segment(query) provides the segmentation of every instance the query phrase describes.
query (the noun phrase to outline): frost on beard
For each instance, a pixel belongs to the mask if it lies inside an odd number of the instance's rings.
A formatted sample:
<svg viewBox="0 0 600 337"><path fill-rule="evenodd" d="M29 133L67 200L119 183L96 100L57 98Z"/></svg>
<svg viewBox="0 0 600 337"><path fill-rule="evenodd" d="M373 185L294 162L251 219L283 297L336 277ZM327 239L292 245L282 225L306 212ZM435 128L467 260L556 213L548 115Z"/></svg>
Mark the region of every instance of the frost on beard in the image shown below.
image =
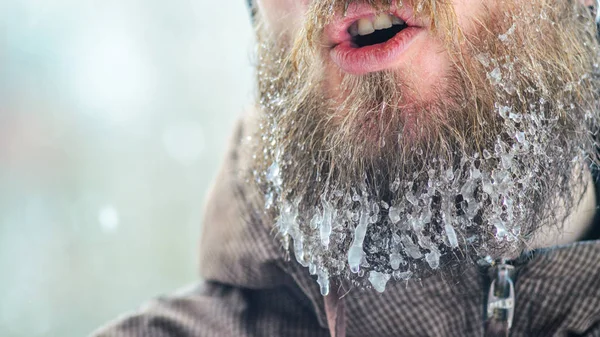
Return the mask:
<svg viewBox="0 0 600 337"><path fill-rule="evenodd" d="M311 175L290 177L285 175L298 163L286 156L285 149L271 149L271 161L263 172L258 172L255 177L265 188L265 208L275 214L275 226L284 246L289 249L290 243L296 260L316 276L322 295L328 295L331 280L337 278L351 281L354 286L372 288L382 293L389 281L403 281L432 274L443 268L445 263L457 256L467 256L473 261L503 252L513 252L523 248L524 235L531 234L531 225L538 209L543 203L533 197L540 191L548 191L548 186L554 184L558 192L568 181L550 181L555 177L578 167L583 167L592 141L570 140L556 136L565 125L557 116L579 115L578 107L559 100L550 102L544 86L527 88L525 92L517 92L511 79L518 77L516 60L508 58L496 59L486 53L474 57L488 70L485 77L500 94L490 113L501 125L501 133L493 136L480 149L445 160L430 161L424 170L413 174L388 177L375 184L367 179L357 181L351 186L321 181L320 171L316 174L319 193L311 198L291 192L284 195L287 180L305 179ZM585 133L587 124L597 124L596 115L586 114L587 121L571 121L576 133ZM508 102L516 95L528 104L519 110ZM509 43L514 30L512 26L509 31L499 37L503 43ZM320 170L318 163L303 163L303 170ZM267 143L280 144L275 135Z"/></svg>
<svg viewBox="0 0 600 337"><path fill-rule="evenodd" d="M523 221L529 216L532 206L529 195L543 183L534 172L541 170L551 141L552 129L559 126L532 111L530 115L520 117L518 124L508 116L504 121L512 138L508 140L499 137L483 158L477 155L461 159L460 167L432 167L418 187L414 185L414 179L401 179L399 198L389 202L380 200L368 193L364 182L351 191L332 191L321 194L319 204L303 208L299 199L294 201L278 200L279 212L276 226L285 243L291 239L294 255L298 262L316 274L323 295L329 294L331 277L339 277L352 280L357 286L371 287L381 293L390 279L400 281L427 274L424 270L437 271L446 257L454 255L451 251L474 245L484 248L487 239L477 227L487 225L497 241L508 247L519 248ZM486 256L494 253L482 249L479 253ZM497 105L498 114L506 108ZM581 162L582 156L571 159Z"/></svg>

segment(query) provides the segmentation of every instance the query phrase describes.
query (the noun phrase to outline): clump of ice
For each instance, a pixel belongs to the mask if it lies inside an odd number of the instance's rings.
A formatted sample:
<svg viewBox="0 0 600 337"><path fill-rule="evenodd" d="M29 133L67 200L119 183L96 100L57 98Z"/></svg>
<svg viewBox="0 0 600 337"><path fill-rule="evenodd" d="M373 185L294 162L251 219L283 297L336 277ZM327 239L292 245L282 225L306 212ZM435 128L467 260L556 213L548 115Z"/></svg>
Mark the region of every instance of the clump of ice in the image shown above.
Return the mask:
<svg viewBox="0 0 600 337"><path fill-rule="evenodd" d="M414 259L420 259L422 256L421 250L419 248L412 240L408 235L402 233L401 237L401 241L407 254Z"/></svg>
<svg viewBox="0 0 600 337"><path fill-rule="evenodd" d="M393 270L395 270L399 269L400 265L404 263L406 263L405 262L401 254L397 253L394 253L390 254L390 265Z"/></svg>
<svg viewBox="0 0 600 337"><path fill-rule="evenodd" d="M397 223L401 220L400 217L400 211L398 207L394 206L393 206L389 208L389 210L388 215L392 223Z"/></svg>
<svg viewBox="0 0 600 337"><path fill-rule="evenodd" d="M431 269L436 269L439 267L440 261L440 253L435 249L425 255L425 259L429 265Z"/></svg>
<svg viewBox="0 0 600 337"><path fill-rule="evenodd" d="M382 293L385 291L386 284L387 284L391 277L391 275L375 271L371 271L369 274L369 281L373 287L377 292Z"/></svg>
<svg viewBox="0 0 600 337"><path fill-rule="evenodd" d="M503 34L499 35L498 37L500 40L501 41L505 43L509 41L509 37L514 34L514 32L516 28L516 23L513 23L511 27Z"/></svg>
<svg viewBox="0 0 600 337"><path fill-rule="evenodd" d="M498 68L496 68L489 73L488 74L488 78L495 84L499 84L502 80L502 73L500 69Z"/></svg>
<svg viewBox="0 0 600 337"><path fill-rule="evenodd" d="M267 181L271 182L272 183L274 187L280 187L282 183L282 180L280 167L278 162L274 161L267 171L266 174Z"/></svg>

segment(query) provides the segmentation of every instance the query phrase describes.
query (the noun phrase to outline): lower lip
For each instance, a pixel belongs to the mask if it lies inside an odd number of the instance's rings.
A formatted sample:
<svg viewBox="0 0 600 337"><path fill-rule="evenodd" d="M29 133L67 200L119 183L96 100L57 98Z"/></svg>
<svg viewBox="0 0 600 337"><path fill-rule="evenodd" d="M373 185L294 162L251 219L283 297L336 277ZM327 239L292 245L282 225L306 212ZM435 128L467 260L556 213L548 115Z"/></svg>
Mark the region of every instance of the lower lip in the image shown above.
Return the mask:
<svg viewBox="0 0 600 337"><path fill-rule="evenodd" d="M353 46L351 41L345 41L337 45L330 51L330 55L333 61L345 72L356 75L362 75L367 73L380 71L390 68L400 60L411 45L424 30L418 27L408 27L403 30L386 42L374 45L358 48Z"/></svg>

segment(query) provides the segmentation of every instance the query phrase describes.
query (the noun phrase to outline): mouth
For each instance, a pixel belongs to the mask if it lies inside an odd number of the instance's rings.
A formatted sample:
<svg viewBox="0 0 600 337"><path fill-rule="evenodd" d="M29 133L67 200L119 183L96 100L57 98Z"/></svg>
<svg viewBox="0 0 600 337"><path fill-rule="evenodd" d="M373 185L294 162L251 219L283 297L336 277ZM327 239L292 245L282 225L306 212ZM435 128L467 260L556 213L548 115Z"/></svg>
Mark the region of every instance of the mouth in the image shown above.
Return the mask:
<svg viewBox="0 0 600 337"><path fill-rule="evenodd" d="M351 36L352 47L357 48L361 48L387 42L400 32L408 27L402 19L390 14L382 14L376 15L373 21L369 18L361 18L353 23L348 30L348 32Z"/></svg>
<svg viewBox="0 0 600 337"><path fill-rule="evenodd" d="M405 6L399 9L391 8L389 12L378 13L369 5L356 5L350 7L345 16L339 18L326 27L325 31L331 47L330 55L334 63L338 65L342 71L352 74L359 75L388 69L401 62L407 51L414 41L425 32L424 27L417 22L412 14L412 10Z"/></svg>

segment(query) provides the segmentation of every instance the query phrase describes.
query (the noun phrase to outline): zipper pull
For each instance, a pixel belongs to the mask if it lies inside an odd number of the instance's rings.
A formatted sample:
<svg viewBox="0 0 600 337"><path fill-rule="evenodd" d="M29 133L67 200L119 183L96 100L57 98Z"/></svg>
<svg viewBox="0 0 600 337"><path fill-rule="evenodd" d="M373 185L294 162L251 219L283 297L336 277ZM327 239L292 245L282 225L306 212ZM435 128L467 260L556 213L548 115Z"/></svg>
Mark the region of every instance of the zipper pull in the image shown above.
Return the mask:
<svg viewBox="0 0 600 337"><path fill-rule="evenodd" d="M515 304L515 294L514 283L512 279L514 272L514 267L507 263L505 259L501 259L495 267L495 277L492 281L488 294L487 307L486 332L486 336L508 336L513 323Z"/></svg>

